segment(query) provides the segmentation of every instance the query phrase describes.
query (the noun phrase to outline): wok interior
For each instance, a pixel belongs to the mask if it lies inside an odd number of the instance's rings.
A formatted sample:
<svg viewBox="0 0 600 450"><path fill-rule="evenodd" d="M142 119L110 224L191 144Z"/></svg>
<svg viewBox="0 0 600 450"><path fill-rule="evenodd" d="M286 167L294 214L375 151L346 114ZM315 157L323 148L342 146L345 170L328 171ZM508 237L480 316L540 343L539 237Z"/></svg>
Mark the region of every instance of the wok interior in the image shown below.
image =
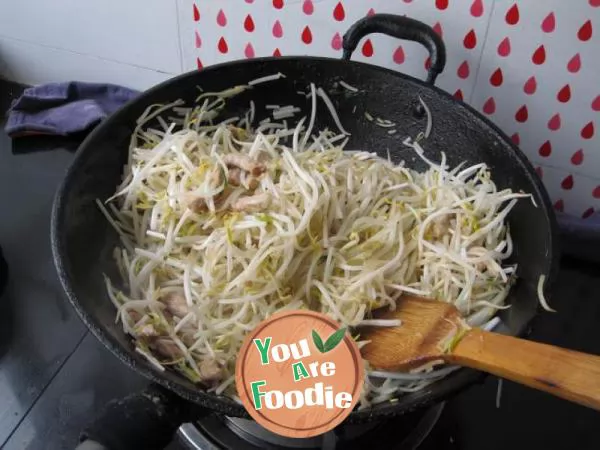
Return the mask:
<svg viewBox="0 0 600 450"><path fill-rule="evenodd" d="M519 264L517 283L507 300L514 306L503 313L504 333L521 334L535 313L538 304L536 289L540 274L549 275L552 268L553 219L549 215L547 197L531 167L498 132L470 110L447 95L414 80L375 66L316 58L283 58L250 61L217 66L173 79L145 93L100 125L81 147L58 196L53 226L55 252L61 277L71 300L88 325L119 357L145 375L162 383L190 400L231 415L245 415L243 408L231 400L203 392L179 374L168 370L161 374L149 367L144 358L134 352L130 337L125 335L121 325L115 323L115 310L105 291L102 274L106 273L115 281L120 280L111 254L119 240L94 203L96 198L104 200L113 194L121 178L130 138L136 120L150 104L171 102L180 98L191 104L199 92L196 86L201 86L205 92L218 91L281 71L287 78L260 85L230 100L223 118L246 113L250 99L256 103L256 121L266 117L265 104L294 105L304 108L289 124L310 113L310 100L298 94L299 90L306 91L311 81L328 92L337 109L342 123L352 136L347 148L374 151L385 157L388 151L395 162L405 161L409 167L424 171L426 167L402 141L408 136L415 136L425 129L426 117L416 117L414 110L420 96L431 110L433 121L432 135L423 143L427 157L439 162L441 150L445 152L451 167L465 161L467 165L485 162L491 167L492 177L500 189L508 188L533 194L538 207L522 199L508 216L515 249L513 260ZM351 413L350 419L361 420L375 412L383 415L396 414L435 401L469 383L477 373L464 369L422 391L401 397L397 403L378 405L371 411ZM394 136L365 119L364 111L396 123ZM336 128L327 109L320 104L315 129ZM340 79L361 90L355 94L334 85Z"/></svg>

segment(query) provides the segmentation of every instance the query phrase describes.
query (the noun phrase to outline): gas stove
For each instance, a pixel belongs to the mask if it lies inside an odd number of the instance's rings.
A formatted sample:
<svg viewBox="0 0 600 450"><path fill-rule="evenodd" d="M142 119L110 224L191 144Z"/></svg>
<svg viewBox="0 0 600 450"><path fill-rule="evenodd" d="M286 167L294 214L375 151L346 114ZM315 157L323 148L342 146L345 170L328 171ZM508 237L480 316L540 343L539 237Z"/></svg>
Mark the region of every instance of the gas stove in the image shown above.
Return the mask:
<svg viewBox="0 0 600 450"><path fill-rule="evenodd" d="M251 420L223 416L211 415L194 423L186 423L179 427L176 437L176 441L168 450L182 449L189 450L223 450L227 449L246 450L256 450L260 449L275 450L301 449L342 450L357 450L369 447L393 450L414 450L420 447L430 434L441 415L445 405L441 403L431 408L379 422L370 422L362 424L344 424L329 432L317 437L302 439L286 438L270 432Z"/></svg>

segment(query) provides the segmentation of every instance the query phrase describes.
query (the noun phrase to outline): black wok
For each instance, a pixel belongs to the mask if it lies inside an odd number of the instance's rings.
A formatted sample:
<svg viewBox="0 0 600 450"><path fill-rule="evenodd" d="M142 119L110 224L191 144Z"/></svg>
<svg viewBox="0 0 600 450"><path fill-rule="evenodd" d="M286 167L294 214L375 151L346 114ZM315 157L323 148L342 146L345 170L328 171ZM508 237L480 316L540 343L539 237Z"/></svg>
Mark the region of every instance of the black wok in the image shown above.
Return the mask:
<svg viewBox="0 0 600 450"><path fill-rule="evenodd" d="M395 161L405 160L409 166L418 169L427 169L401 141L407 136L415 136L426 127L426 118L418 99L419 95L429 107L434 118L432 133L424 145L431 159L437 159L441 150L445 151L450 165L488 163L497 186L533 194L537 207L525 200L518 203L508 219L514 241L514 262L518 263L518 281L510 293L509 302L514 306L503 313L503 333L522 335L536 313L538 303L536 290L540 275L546 275L546 293L557 268L557 229L548 196L532 166L521 151L493 124L474 110L433 85L437 75L445 65L445 51L442 41L428 26L405 17L377 14L355 24L344 38L344 56L347 60L364 34L377 32L420 42L428 48L432 62L426 82L376 66L343 60L309 57L264 58L220 64L179 76L149 90L107 119L93 131L81 146L56 196L52 220L52 246L59 275L67 295L84 322L103 343L125 363L139 373L197 404L228 415L247 417L245 410L232 400L204 392L174 371L157 372L139 355L133 351L131 340L115 322L115 311L105 292L102 273L118 279L111 253L118 239L95 205L95 199L105 199L112 195L121 178L129 141L136 120L150 104L170 102L180 98L192 103L201 85L206 91L218 91L281 71L287 78L256 86L231 100L225 115L244 115L250 99L255 101L258 112L267 104L294 104L303 108L303 114L310 113L310 103L296 93L314 82L328 91L345 127L351 134L349 149L365 149L385 155L389 152ZM478 379L478 372L462 369L424 390L400 397L396 403L386 403L364 411L352 412L348 421L361 421L376 417L395 415L441 400ZM393 135L365 119L364 110L397 123L398 132ZM315 128L335 127L325 107L319 111ZM358 88L363 92L355 95L333 85L340 80Z"/></svg>

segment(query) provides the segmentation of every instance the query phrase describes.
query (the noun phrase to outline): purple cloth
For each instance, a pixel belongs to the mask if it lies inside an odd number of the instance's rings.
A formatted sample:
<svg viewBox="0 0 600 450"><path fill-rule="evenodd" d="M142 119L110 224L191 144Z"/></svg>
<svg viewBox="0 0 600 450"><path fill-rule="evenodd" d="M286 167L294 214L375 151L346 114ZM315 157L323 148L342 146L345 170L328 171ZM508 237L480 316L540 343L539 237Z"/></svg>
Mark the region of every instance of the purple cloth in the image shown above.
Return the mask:
<svg viewBox="0 0 600 450"><path fill-rule="evenodd" d="M53 83L27 88L19 99L14 101L8 113L8 118L5 129L8 135L12 137L43 134L64 136L84 131L94 126L121 106L136 96L138 92L127 88L115 85L78 82L67 82L63 83Z"/></svg>

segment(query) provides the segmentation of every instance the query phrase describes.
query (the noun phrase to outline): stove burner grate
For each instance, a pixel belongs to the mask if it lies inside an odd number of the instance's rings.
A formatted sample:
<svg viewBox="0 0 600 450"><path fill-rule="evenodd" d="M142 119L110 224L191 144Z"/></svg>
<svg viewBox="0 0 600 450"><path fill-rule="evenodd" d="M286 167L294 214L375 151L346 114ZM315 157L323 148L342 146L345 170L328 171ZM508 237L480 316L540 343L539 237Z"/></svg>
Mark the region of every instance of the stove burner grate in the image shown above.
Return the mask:
<svg viewBox="0 0 600 450"><path fill-rule="evenodd" d="M361 424L341 425L334 430L318 437L304 439L286 438L270 432L253 421L216 415L210 415L194 423L186 423L178 429L177 438L181 448L192 450L256 450L260 449L277 450L319 449L324 450L354 450L366 448L385 448L391 450L415 450L422 444L437 422L443 410L444 402L425 410L404 415L384 421Z"/></svg>

